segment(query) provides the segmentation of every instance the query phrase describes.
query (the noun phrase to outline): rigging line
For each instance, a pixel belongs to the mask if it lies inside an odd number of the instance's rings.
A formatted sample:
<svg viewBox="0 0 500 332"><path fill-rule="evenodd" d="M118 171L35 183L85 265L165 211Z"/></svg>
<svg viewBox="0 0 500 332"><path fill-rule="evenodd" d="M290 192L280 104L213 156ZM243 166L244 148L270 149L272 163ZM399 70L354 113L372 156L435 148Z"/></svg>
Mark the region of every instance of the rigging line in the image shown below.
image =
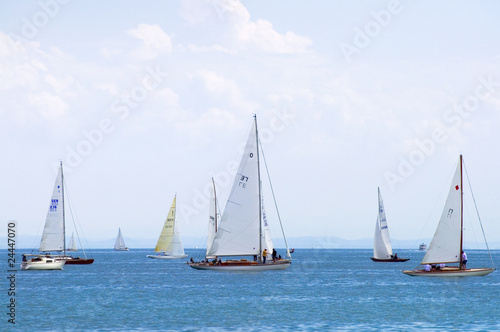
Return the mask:
<svg viewBox="0 0 500 332"><path fill-rule="evenodd" d="M464 167L467 179L467 180L471 193L475 208L479 221L480 225L488 252L492 266L494 268L492 256L487 242L484 230L482 223L477 206L472 188L468 174L467 169L465 166L465 162L462 156L462 160Z"/></svg>
<svg viewBox="0 0 500 332"><path fill-rule="evenodd" d="M430 219L436 208L437 203L442 201L440 199L443 195L443 191L447 188L455 171L455 165L454 168L447 178L447 179L442 187L440 192L434 202L434 204L430 211L423 227L421 228L418 236L417 239L423 240L422 238L422 234L424 230L429 222ZM420 241L419 240L415 240L414 245L413 246L414 248L418 246ZM432 241L434 234L433 233L430 240L432 243ZM439 220L440 216L438 216L438 222L439 224Z"/></svg>
<svg viewBox="0 0 500 332"><path fill-rule="evenodd" d="M81 238L80 238L78 229L77 225L77 221L78 223L79 228L82 228L80 224L73 214L73 208L72 206L68 188L67 189L67 185L66 184L65 192L67 196L68 204L71 216L75 230L77 234L78 242L83 253L85 258L86 258L86 255L84 247L81 242ZM84 235L82 229L82 236ZM88 242L86 244L88 247Z"/></svg>
<svg viewBox="0 0 500 332"><path fill-rule="evenodd" d="M466 230L465 226L465 222L467 222L467 227L469 227L470 228L473 235L476 247L476 249L480 249L473 223L472 222L472 218L470 214L469 206L464 202L464 211L466 212L467 216L466 220L464 217L464 230Z"/></svg>
<svg viewBox="0 0 500 332"><path fill-rule="evenodd" d="M278 218L282 232L287 252L287 255L291 261L291 256L286 238L279 211L278 209L276 200L271 180L267 164L262 145L262 144L259 137L259 142L260 148L264 162L265 167L268 178L270 185L271 190Z"/></svg>

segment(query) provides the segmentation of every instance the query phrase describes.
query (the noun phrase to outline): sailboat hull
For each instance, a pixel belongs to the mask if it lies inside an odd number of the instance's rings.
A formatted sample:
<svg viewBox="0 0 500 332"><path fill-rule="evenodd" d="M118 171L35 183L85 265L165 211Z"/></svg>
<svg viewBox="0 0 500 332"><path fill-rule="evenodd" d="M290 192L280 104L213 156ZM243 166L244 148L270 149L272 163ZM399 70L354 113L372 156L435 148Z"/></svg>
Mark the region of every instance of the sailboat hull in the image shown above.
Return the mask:
<svg viewBox="0 0 500 332"><path fill-rule="evenodd" d="M70 265L85 265L92 264L94 261L94 259L78 258L71 258L67 260L65 264Z"/></svg>
<svg viewBox="0 0 500 332"><path fill-rule="evenodd" d="M189 255L186 254L184 255L147 255L148 258L159 259L178 259L185 258Z"/></svg>
<svg viewBox="0 0 500 332"><path fill-rule="evenodd" d="M370 257L372 261L377 262L405 262L411 259L408 258L397 258L383 259L379 259L374 257Z"/></svg>
<svg viewBox="0 0 500 332"><path fill-rule="evenodd" d="M215 265L211 263L189 263L190 267L200 270L230 271L256 271L279 270L284 270L288 268L291 264L291 260L282 259L275 262L270 262L265 264L252 261L240 260L231 260L223 262L219 265Z"/></svg>
<svg viewBox="0 0 500 332"><path fill-rule="evenodd" d="M62 270L66 260L57 260L51 257L44 257L36 257L29 260L21 263L21 269L24 270Z"/></svg>
<svg viewBox="0 0 500 332"><path fill-rule="evenodd" d="M462 270L458 268L445 268L441 270L433 270L429 271L421 270L416 270L402 271L402 273L412 276L435 277L456 277L479 276L485 276L491 273L496 269L492 268L482 268L468 269Z"/></svg>

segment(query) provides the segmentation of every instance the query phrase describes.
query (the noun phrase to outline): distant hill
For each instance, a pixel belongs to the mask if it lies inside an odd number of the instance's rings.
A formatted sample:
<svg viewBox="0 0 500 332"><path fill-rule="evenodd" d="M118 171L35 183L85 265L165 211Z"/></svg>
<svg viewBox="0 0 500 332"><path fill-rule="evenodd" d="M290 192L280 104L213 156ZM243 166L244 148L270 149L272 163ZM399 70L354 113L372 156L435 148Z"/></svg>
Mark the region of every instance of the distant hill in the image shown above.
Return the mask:
<svg viewBox="0 0 500 332"><path fill-rule="evenodd" d="M373 248L373 239L369 238L352 240L347 240L335 237L314 237L295 237L287 239L289 248L337 249L369 249ZM153 249L156 244L157 238L132 238L124 237L126 245L130 248L149 248ZM419 244L423 242L429 245L430 239L412 240L402 240L392 239L392 244L394 249L418 249ZM116 238L111 238L104 240L83 242L84 248L101 249L112 249ZM36 248L40 241L39 237L29 236L17 238L16 249ZM206 239L195 237L185 236L183 240L185 248L202 248L206 246ZM477 244L465 241L464 248L469 249L485 249L484 243L479 248ZM277 239L273 241L277 248L284 248L285 246L283 239ZM497 241L489 243L490 249L495 250L500 249L500 242ZM6 249L7 245L6 241L1 241L0 245L0 249Z"/></svg>

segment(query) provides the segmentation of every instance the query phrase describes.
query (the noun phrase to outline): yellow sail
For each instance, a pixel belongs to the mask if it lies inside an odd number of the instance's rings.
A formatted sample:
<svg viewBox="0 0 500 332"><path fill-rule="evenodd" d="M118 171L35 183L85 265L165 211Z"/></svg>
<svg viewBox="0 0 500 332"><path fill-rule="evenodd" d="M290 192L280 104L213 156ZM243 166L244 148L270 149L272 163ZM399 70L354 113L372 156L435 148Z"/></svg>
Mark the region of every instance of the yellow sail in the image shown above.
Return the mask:
<svg viewBox="0 0 500 332"><path fill-rule="evenodd" d="M169 212L168 214L161 233L158 240L157 244L155 248L155 252L172 252L173 240L174 234L175 220L176 200L176 196L175 196Z"/></svg>

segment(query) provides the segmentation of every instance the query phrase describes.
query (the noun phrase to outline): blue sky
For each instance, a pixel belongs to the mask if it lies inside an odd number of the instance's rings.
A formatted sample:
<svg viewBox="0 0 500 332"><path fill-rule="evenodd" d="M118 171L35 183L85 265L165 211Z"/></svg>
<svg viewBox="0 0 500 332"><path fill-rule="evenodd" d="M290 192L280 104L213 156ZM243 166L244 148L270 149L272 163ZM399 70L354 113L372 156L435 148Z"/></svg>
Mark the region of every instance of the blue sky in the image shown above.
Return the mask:
<svg viewBox="0 0 500 332"><path fill-rule="evenodd" d="M265 152L287 236L334 236L349 239L372 238L377 209L377 186L382 190L391 236L402 239L431 238L445 199L440 193L446 191L459 154L463 153L489 241L500 241L500 225L497 214L500 159L495 149L500 139L500 54L499 3L494 1L465 2L461 1L316 1L313 5L298 1L239 1L227 0L181 1L43 1L3 2L0 18L0 150L3 156L0 168L0 220L18 220L21 235L41 235L58 161L63 160L70 198L86 238L100 240L115 237L119 226L126 237L156 238L176 192L178 205L178 218L183 235L204 236L208 214L205 197L211 177L215 175L222 199L227 196L232 162L239 160L238 146L245 141L255 112L258 116Z"/></svg>

